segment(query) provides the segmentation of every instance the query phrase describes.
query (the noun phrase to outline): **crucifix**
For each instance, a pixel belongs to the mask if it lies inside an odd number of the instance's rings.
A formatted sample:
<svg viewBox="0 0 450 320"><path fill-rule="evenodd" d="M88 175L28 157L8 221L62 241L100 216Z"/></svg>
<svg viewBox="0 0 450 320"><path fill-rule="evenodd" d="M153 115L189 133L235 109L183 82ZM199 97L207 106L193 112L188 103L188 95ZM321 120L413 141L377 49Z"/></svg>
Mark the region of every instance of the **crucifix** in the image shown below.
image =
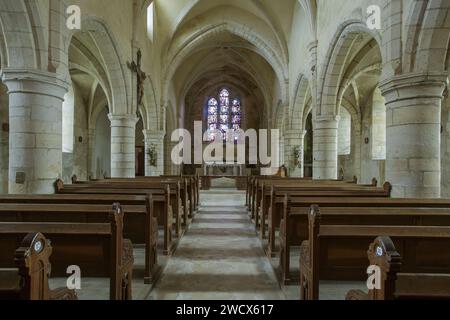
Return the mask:
<svg viewBox="0 0 450 320"><path fill-rule="evenodd" d="M141 66L142 54L140 48L137 53L137 62L132 61L131 63L127 63L128 67L137 75L137 114L139 111L139 107L142 105L144 92L144 82L147 78L147 77L146 73L142 71Z"/></svg>

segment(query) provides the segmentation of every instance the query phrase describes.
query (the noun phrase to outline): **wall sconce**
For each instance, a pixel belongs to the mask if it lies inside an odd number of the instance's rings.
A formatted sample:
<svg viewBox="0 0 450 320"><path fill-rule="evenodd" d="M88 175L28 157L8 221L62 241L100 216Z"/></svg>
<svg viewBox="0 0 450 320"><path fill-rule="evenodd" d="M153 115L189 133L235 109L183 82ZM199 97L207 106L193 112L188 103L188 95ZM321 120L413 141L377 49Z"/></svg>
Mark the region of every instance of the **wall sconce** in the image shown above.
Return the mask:
<svg viewBox="0 0 450 320"><path fill-rule="evenodd" d="M369 138L365 138L365 144L369 144L370 141Z"/></svg>
<svg viewBox="0 0 450 320"><path fill-rule="evenodd" d="M81 143L83 142L83 137L81 136L78 137L78 142Z"/></svg>

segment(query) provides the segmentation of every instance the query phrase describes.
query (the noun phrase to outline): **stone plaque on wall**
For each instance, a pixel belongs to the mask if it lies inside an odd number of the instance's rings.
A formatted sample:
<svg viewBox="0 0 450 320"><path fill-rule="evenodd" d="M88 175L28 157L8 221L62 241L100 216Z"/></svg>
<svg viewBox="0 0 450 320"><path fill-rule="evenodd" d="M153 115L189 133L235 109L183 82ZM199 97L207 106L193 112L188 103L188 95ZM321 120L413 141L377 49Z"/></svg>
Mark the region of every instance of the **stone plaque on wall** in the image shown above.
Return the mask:
<svg viewBox="0 0 450 320"><path fill-rule="evenodd" d="M25 172L16 172L16 178L15 180L16 184L25 184L26 176Z"/></svg>

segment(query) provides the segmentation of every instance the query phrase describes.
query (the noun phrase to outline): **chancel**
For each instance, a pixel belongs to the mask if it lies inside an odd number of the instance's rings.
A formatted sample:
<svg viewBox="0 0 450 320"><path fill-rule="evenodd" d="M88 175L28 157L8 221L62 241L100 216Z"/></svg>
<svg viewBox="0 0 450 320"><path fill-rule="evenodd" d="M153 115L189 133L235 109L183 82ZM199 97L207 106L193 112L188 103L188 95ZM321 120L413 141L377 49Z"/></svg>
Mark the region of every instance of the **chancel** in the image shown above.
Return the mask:
<svg viewBox="0 0 450 320"><path fill-rule="evenodd" d="M207 176L244 176L244 169L245 165L233 162L233 163L226 162L216 163L218 162L214 162L212 163L205 163L204 168L204 175Z"/></svg>
<svg viewBox="0 0 450 320"><path fill-rule="evenodd" d="M191 306L189 300L363 300L450 299L450 0L234 0L50 0L46 1L0 0L0 300L183 300L175 314L209 316L220 311L205 305ZM257 302L233 309L264 313L268 304Z"/></svg>

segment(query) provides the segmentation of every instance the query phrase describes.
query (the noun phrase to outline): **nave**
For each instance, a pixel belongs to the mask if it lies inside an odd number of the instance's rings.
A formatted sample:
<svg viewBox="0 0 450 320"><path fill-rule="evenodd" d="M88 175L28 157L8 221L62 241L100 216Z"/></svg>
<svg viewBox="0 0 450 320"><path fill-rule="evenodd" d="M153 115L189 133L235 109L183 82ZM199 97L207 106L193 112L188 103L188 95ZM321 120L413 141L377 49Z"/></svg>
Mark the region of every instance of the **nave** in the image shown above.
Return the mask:
<svg viewBox="0 0 450 320"><path fill-rule="evenodd" d="M162 278L150 296L151 299L160 300L267 300L279 300L285 298L276 279L268 258L264 254L261 244L249 219L245 206L245 192L229 189L213 189L201 193L201 205L190 227L164 271Z"/></svg>

